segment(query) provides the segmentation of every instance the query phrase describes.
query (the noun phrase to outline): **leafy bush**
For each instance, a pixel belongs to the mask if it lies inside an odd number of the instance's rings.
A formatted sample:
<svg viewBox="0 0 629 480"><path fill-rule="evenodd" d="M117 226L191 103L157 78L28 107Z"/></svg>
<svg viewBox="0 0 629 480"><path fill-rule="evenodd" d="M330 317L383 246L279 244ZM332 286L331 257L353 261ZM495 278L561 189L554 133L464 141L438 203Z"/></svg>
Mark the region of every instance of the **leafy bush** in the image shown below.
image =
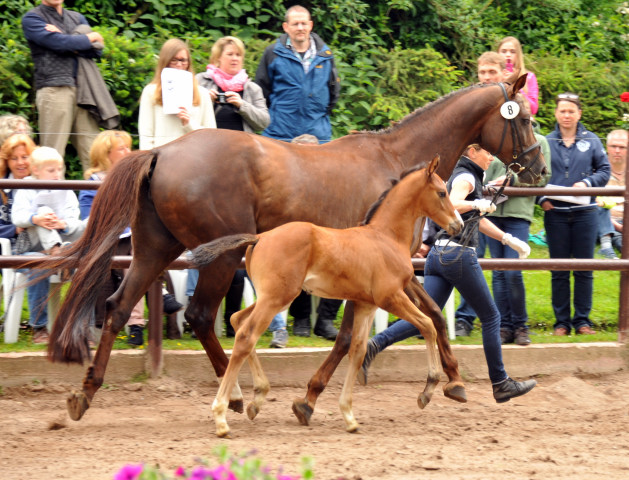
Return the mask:
<svg viewBox="0 0 629 480"><path fill-rule="evenodd" d="M332 117L334 136L341 136L353 129L378 129L443 94L476 81L476 58L486 50L494 49L498 40L507 35L519 37L527 56L527 65L537 74L541 90L540 110L537 117L545 134L554 126L553 98L560 91L573 90L582 96L584 107L584 124L603 137L610 129L626 126L627 105L620 102L618 96L629 85L629 3L616 0L558 0L551 2L540 0L381 0L374 2L358 0L304 2L311 10L316 30L332 49L336 57L342 82L341 97ZM281 33L285 5L277 0L206 1L192 0L183 4L174 0L114 0L107 2L92 0L66 1L66 6L84 14L94 29L105 35L106 49L99 66L122 115L122 128L132 133L137 132L137 111L141 90L151 78L157 53L166 38L179 37L190 43L195 71L205 70L212 42L224 35L238 35L247 44L246 69L253 78L263 49ZM0 33L5 41L0 44L0 113L19 113L29 117L35 129L36 114L32 84L32 60L20 26L21 16L38 2L25 0L0 0ZM78 166L69 147L69 165ZM77 177L80 173L69 170L69 178Z"/></svg>

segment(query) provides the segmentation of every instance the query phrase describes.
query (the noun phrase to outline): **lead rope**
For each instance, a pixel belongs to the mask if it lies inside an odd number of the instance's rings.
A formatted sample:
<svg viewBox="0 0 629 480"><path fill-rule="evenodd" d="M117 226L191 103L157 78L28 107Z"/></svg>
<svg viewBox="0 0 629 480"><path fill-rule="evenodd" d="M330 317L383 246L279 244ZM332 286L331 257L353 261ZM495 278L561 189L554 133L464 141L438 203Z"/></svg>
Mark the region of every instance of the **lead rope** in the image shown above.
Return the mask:
<svg viewBox="0 0 629 480"><path fill-rule="evenodd" d="M438 252L440 265L446 266L453 264L460 260L463 253L463 248L468 247L472 239L473 233L475 228L474 223L478 223L487 214L482 214L476 209L469 218L464 221L464 226L462 234L460 236L460 242L456 245L448 246L452 239L451 235L448 237L446 245ZM492 187L488 187L489 192L494 192L491 200L494 205L510 181L513 175L509 170L507 166L505 166L506 173L505 178L499 188ZM444 261L443 255L453 252L455 248L459 248L459 252L455 258L450 262ZM438 232L435 242L448 235L443 229Z"/></svg>

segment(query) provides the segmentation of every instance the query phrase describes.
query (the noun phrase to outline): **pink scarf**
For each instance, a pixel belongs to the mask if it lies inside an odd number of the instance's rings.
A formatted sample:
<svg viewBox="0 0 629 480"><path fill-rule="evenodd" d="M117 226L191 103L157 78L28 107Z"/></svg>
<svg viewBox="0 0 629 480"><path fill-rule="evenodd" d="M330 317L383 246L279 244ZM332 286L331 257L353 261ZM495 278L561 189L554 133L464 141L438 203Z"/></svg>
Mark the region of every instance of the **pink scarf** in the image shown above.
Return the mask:
<svg viewBox="0 0 629 480"><path fill-rule="evenodd" d="M211 64L207 66L207 71L209 75L220 88L225 92L230 91L239 92L244 90L244 85L248 80L248 76L245 70L241 69L236 75L231 75Z"/></svg>

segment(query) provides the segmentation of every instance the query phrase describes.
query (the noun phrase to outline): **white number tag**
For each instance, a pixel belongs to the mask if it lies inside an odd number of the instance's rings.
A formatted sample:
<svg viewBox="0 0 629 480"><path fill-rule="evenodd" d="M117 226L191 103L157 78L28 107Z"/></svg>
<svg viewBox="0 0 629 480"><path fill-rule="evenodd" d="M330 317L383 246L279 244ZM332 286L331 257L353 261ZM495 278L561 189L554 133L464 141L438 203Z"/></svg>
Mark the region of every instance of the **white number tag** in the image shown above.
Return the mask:
<svg viewBox="0 0 629 480"><path fill-rule="evenodd" d="M520 112L520 108L517 102L513 101L509 101L504 103L501 107L500 111L503 118L508 119L512 119L516 117Z"/></svg>

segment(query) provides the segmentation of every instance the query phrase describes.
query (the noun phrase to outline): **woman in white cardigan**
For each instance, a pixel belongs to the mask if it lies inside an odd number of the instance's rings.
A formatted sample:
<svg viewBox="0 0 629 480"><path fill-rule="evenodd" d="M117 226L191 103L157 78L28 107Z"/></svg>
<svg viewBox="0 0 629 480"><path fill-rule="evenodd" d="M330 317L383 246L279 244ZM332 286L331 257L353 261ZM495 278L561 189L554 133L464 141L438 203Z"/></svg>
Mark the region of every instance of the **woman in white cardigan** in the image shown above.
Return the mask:
<svg viewBox="0 0 629 480"><path fill-rule="evenodd" d="M149 149L163 145L191 131L202 128L216 128L214 112L209 94L205 88L199 86L192 68L190 52L185 42L179 39L170 39L164 43L160 51L158 62L153 80L144 88L141 96L138 125L140 140L140 150ZM180 105L178 114L165 114L162 99L162 72L165 68L171 68L191 72L193 98L191 110Z"/></svg>

